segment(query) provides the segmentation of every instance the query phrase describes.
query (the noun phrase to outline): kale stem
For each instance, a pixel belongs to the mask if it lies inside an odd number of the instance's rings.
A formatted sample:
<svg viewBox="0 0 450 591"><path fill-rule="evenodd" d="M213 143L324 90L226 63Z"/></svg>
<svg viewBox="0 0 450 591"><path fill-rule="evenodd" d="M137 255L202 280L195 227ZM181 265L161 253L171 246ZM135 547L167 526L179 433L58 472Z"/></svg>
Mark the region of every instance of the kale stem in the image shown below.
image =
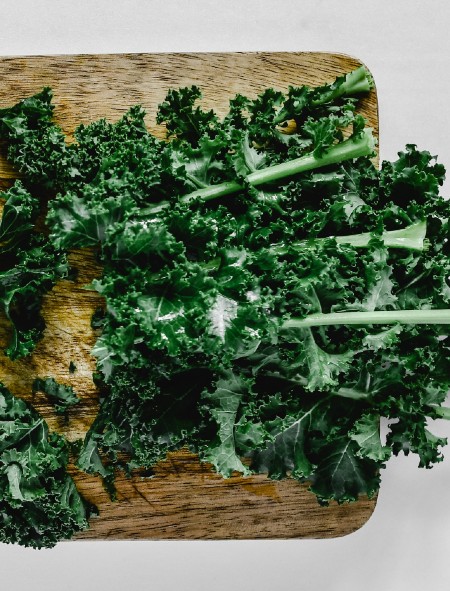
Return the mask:
<svg viewBox="0 0 450 591"><path fill-rule="evenodd" d="M183 203L188 203L191 201L198 199L205 202L224 196L238 192L244 188L242 185L234 181L230 181L214 185L212 185L204 189L200 189L181 197L180 201ZM245 178L248 182L251 174Z"/></svg>
<svg viewBox="0 0 450 591"><path fill-rule="evenodd" d="M322 156L315 156L313 152L296 159L255 171L247 176L247 181L254 186L275 181L307 171L363 156L371 155L374 151L375 143L371 128L366 128L361 135L356 138L350 138L338 144L332 145Z"/></svg>
<svg viewBox="0 0 450 591"><path fill-rule="evenodd" d="M369 92L374 87L373 78L364 66L361 66L346 75L343 83L330 90L329 93L319 94L319 98L313 101L313 104L320 105L345 95L348 96L361 93Z"/></svg>
<svg viewBox="0 0 450 591"><path fill-rule="evenodd" d="M382 234L381 239L386 247L393 248L404 248L410 250L422 251L427 249L427 245L425 239L427 227L426 221L421 221L402 229L387 231ZM369 246L369 242L374 236L370 233L362 233L358 235L340 236L334 238L338 244L349 244L358 247L364 248Z"/></svg>
<svg viewBox="0 0 450 591"><path fill-rule="evenodd" d="M309 153L299 158L264 168L250 173L245 179L252 187L281 180L304 172L360 157L373 155L375 146L375 139L370 128L365 128L359 137L351 138L332 146L322 156L315 156L314 153ZM180 198L181 203L188 203L194 200L208 201L238 192L245 187L234 181L229 181L192 192ZM156 213L169 206L169 202L163 202L141 210L140 216L145 216Z"/></svg>
<svg viewBox="0 0 450 591"><path fill-rule="evenodd" d="M450 408L448 407L439 407L434 405L430 405L437 416L442 419L449 420L450 420Z"/></svg>
<svg viewBox="0 0 450 591"><path fill-rule="evenodd" d="M384 311L362 312L358 311L352 312L343 312L307 315L305 318L293 318L282 323L281 330L300 329L317 326L338 325L344 325L403 324L436 324L445 325L450 324L450 309L441 309L427 310L421 309L419 310L404 310Z"/></svg>
<svg viewBox="0 0 450 591"><path fill-rule="evenodd" d="M332 146L322 155L318 157L311 153L305 155L299 158L255 171L246 177L246 181L253 186L276 181L307 171L343 161L369 155L373 152L375 144L371 128L366 128L360 137L349 139ZM197 198L207 200L230 194L242 190L242 186L234 182L229 182L196 191L185 196L180 201L187 202Z"/></svg>
<svg viewBox="0 0 450 591"><path fill-rule="evenodd" d="M384 244L387 248L403 248L408 250L421 252L426 250L429 246L426 239L427 221L421 221L401 229L385 232L378 237ZM370 242L376 235L372 233L368 232L359 234L343 236L333 236L325 238L316 238L293 242L289 245L277 244L270 245L266 250L275 256L280 256L285 255L291 250L304 248L333 238L339 244L347 244L359 248L367 248ZM220 268L221 262L220 258L213 259L215 260L200 264L207 270L216 270Z"/></svg>
<svg viewBox="0 0 450 591"><path fill-rule="evenodd" d="M402 248L414 251L422 251L427 250L428 244L425 238L426 237L427 225L426 221L421 221L401 229L383 232L379 237L387 248ZM345 244L360 248L367 248L371 240L377 236L372 233L369 232L352 235L342 236L333 236L325 238L316 238L294 242L287 246L275 244L268 248L273 254L278 255L287 254L291 248L299 248L312 244L330 239L334 239L337 244Z"/></svg>

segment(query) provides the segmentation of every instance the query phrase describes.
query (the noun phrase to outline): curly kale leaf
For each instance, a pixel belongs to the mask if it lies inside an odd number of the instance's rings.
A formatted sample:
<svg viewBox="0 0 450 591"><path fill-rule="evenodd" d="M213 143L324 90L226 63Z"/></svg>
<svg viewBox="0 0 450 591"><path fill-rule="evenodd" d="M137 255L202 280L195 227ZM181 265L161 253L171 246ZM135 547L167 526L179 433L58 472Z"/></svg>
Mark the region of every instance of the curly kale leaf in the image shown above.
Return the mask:
<svg viewBox="0 0 450 591"><path fill-rule="evenodd" d="M210 385L212 373L210 369L196 365L199 361L192 358L190 363L180 364L175 359L169 363L165 357L155 355L155 360L148 360L147 365L139 369L135 366L123 365L115 369L113 382L107 385L103 383L103 397L100 410L85 439L78 460L78 466L86 472L98 474L103 478L107 490L114 496L113 476L115 466L123 466L123 460L118 459L125 453L127 457L125 467L127 471L138 468L149 470L170 451L194 444L201 425L201 418L199 405L203 390Z"/></svg>
<svg viewBox="0 0 450 591"><path fill-rule="evenodd" d="M168 135L194 144L203 134L208 132L218 121L216 114L212 110L206 111L202 110L200 106L194 106L196 102L202 95L200 89L196 86L192 86L173 90L173 89L168 92L164 101L159 106L157 116L157 123L165 123Z"/></svg>
<svg viewBox="0 0 450 591"><path fill-rule="evenodd" d="M27 355L33 351L38 341L42 338L45 327L45 323L40 311L43 296L50 290L59 279L67 276L68 268L65 253L58 250L41 234L36 232L34 228L39 209L37 201L18 180L4 195L6 200L0 225L0 305L4 313L12 325L13 334L9 345L5 353L13 359Z"/></svg>
<svg viewBox="0 0 450 591"><path fill-rule="evenodd" d="M233 472L239 472L245 475L252 473L242 462L237 453L235 439L235 429L236 419L242 399L243 394L248 387L248 380L244 380L242 376L236 375L228 372L216 381L215 390L203 394L204 403L207 407L211 417L218 427L216 438L212 441L208 441L207 446L200 451L202 459L213 464L218 473L229 478Z"/></svg>
<svg viewBox="0 0 450 591"><path fill-rule="evenodd" d="M368 413L355 422L354 428L350 433L351 439L355 441L359 445L358 456L376 461L385 461L391 456L391 450L389 446L383 446L381 441L380 432L380 424L379 415L372 413Z"/></svg>
<svg viewBox="0 0 450 591"><path fill-rule="evenodd" d="M87 529L89 517L96 511L79 494L72 479L66 471L68 462L68 446L61 436L49 433L46 423L35 411L24 402L14 397L4 386L0 386L0 541L36 548L53 547L58 541L71 538L75 533Z"/></svg>
<svg viewBox="0 0 450 591"><path fill-rule="evenodd" d="M25 189L20 181L16 181L12 188L3 196L6 200L3 209L0 224L0 242L2 254L13 250L22 240L28 236L33 229L39 212L39 203L36 197L33 196Z"/></svg>
<svg viewBox="0 0 450 591"><path fill-rule="evenodd" d="M281 415L270 419L265 423L265 427L270 437L270 442L266 447L254 452L252 468L259 472L267 472L270 478L277 479L285 478L289 474L293 477L300 479L306 479L313 474L315 468L307 451L307 440L311 432L321 428L320 424L322 419L321 413L328 400L323 398L308 404L304 408L297 410L291 407L284 417L282 404L278 404L278 411ZM320 420L316 422L316 415Z"/></svg>
<svg viewBox="0 0 450 591"><path fill-rule="evenodd" d="M327 505L330 499L335 499L340 503L358 500L361 495L366 495L370 498L378 491L380 482L377 463L371 460L360 458L357 454L357 446L355 442L344 436L335 439L330 442L318 444L316 453L321 457L317 461L317 467L313 475L311 489L316 495L321 504Z"/></svg>
<svg viewBox="0 0 450 591"><path fill-rule="evenodd" d="M80 399L71 386L68 386L58 383L54 378L49 377L45 378L36 378L33 382L32 386L33 392L42 391L47 395L54 404L55 410L57 414L65 414L70 407L80 402Z"/></svg>
<svg viewBox="0 0 450 591"><path fill-rule="evenodd" d="M45 87L43 90L31 97L21 100L15 106L0 109L0 137L14 141L15 139L28 134L42 124L51 122L53 114L54 107L51 103L53 95L50 87Z"/></svg>

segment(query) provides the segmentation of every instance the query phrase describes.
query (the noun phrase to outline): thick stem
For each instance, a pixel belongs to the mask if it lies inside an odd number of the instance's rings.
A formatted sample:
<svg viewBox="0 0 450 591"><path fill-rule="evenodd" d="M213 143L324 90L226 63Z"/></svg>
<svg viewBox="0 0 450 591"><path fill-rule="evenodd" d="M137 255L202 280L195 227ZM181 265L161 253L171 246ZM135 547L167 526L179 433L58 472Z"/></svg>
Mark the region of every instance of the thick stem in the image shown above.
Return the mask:
<svg viewBox="0 0 450 591"><path fill-rule="evenodd" d="M391 231L387 231L380 235L379 239L383 241L384 245L389 248L401 248L420 252L425 250L429 247L426 240L427 222L422 221L401 229ZM373 233L368 232L353 235L341 236L332 236L325 238L315 238L308 240L296 241L287 246L280 244L275 244L269 247L270 252L276 255L288 254L289 250L304 247L310 244L314 245L316 243L331 239L335 240L337 244L345 244L360 248L368 248L371 240L375 237Z"/></svg>
<svg viewBox="0 0 450 591"><path fill-rule="evenodd" d="M373 155L375 145L375 139L370 128L365 128L360 137L348 139L338 144L332 146L322 155L318 157L311 153L305 155L299 158L268 167L249 174L245 179L252 187L285 179L304 172L360 157ZM180 201L184 203L188 203L193 200L199 199L203 201L207 201L233 194L245 188L234 180L194 191L182 197ZM169 206L169 202L163 202L142 210L139 216L145 216L153 214Z"/></svg>
<svg viewBox="0 0 450 591"><path fill-rule="evenodd" d="M312 314L301 319L297 318L293 318L283 323L281 330L298 329L308 328L316 326L339 325L370 325L379 324L383 325L392 324L431 324L446 325L450 324L450 309L443 309L425 310L422 309L418 310L405 310L362 312L342 312L323 314Z"/></svg>
<svg viewBox="0 0 450 591"><path fill-rule="evenodd" d="M422 221L411 225L402 229L384 232L380 237L386 247L393 248L404 248L410 250L422 251L426 248L425 241L427 226L426 221ZM337 244L349 244L358 247L364 248L369 246L369 242L374 236L370 233L362 233L358 235L352 235L339 237L335 237Z"/></svg>
<svg viewBox="0 0 450 591"><path fill-rule="evenodd" d="M445 406L439 407L434 405L430 405L433 410L438 417L442 419L450 420L450 408L448 407L443 407Z"/></svg>
<svg viewBox="0 0 450 591"><path fill-rule="evenodd" d="M342 161L369 155L373 152L375 144L371 128L366 128L362 136L357 139L348 139L339 144L333 145L322 156L318 157L311 153L305 155L299 158L255 171L246 177L247 182L253 186L258 186L262 184L278 181L310 170L338 163ZM243 188L236 183L223 183L223 192L218 189L219 185L200 190L183 197L181 201L187 201L199 197L206 200L229 194L238 191ZM212 190L212 197L209 195Z"/></svg>

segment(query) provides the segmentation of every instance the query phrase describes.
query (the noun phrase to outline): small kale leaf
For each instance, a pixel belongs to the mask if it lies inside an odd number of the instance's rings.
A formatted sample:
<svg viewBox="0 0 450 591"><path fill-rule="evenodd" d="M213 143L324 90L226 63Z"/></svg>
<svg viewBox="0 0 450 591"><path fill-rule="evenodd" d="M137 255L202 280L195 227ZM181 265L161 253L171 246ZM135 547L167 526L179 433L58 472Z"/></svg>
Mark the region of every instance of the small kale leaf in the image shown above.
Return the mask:
<svg viewBox="0 0 450 591"><path fill-rule="evenodd" d="M33 392L42 391L47 395L54 404L56 413L59 414L65 414L70 407L81 402L78 396L74 391L72 387L58 383L54 378L49 377L45 378L36 378L33 382L32 386Z"/></svg>

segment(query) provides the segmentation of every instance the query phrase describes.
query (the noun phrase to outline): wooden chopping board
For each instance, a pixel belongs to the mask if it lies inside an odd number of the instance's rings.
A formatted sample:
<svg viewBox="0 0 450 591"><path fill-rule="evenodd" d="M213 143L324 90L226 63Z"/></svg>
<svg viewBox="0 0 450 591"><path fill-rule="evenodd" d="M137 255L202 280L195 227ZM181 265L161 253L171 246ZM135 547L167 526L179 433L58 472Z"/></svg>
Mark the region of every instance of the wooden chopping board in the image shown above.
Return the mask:
<svg viewBox="0 0 450 591"><path fill-rule="evenodd" d="M78 535L75 539L199 539L320 538L341 536L355 531L367 521L375 508L376 500L363 499L350 505L320 507L308 487L293 480L273 481L262 475L224 479L191 454L182 451L172 454L155 468L154 478L117 476L118 501L111 503L99 479L82 473L71 465L70 469L80 491L99 508L100 516L91 519L91 529ZM223 115L227 111L228 99L238 92L252 97L268 86L286 91L289 85L316 85L328 82L362 64L358 60L344 55L323 53L199 53L195 54L136 54L10 57L0 58L0 107L7 106L48 86L53 88L56 120L67 134L72 134L79 122L87 123L102 117L116 121L131 105L140 104L146 109L148 129L162 138L165 130L155 123L157 105L164 100L168 89L195 84L202 88L204 105ZM46 296L43 311L47 326L46 334L31 357L13 362L0 355L0 379L14 394L31 402L47 421L50 427L72 440L82 437L94 419L98 408L98 394L92 380L95 359L89 353L97 337L89 325L92 312L103 302L99 295L81 288L101 273L90 251L78 250L70 254L70 262L80 270L76 283L62 281ZM70 411L68 423L56 415L43 394L31 394L31 383L37 377L51 376L63 383L72 385L83 400ZM376 91L361 100L361 110L378 136L378 115ZM6 161L4 148L0 155L0 188L7 189L17 175ZM0 349L4 349L10 334L7 324L0 317ZM69 374L70 360L77 365L77 373Z"/></svg>

